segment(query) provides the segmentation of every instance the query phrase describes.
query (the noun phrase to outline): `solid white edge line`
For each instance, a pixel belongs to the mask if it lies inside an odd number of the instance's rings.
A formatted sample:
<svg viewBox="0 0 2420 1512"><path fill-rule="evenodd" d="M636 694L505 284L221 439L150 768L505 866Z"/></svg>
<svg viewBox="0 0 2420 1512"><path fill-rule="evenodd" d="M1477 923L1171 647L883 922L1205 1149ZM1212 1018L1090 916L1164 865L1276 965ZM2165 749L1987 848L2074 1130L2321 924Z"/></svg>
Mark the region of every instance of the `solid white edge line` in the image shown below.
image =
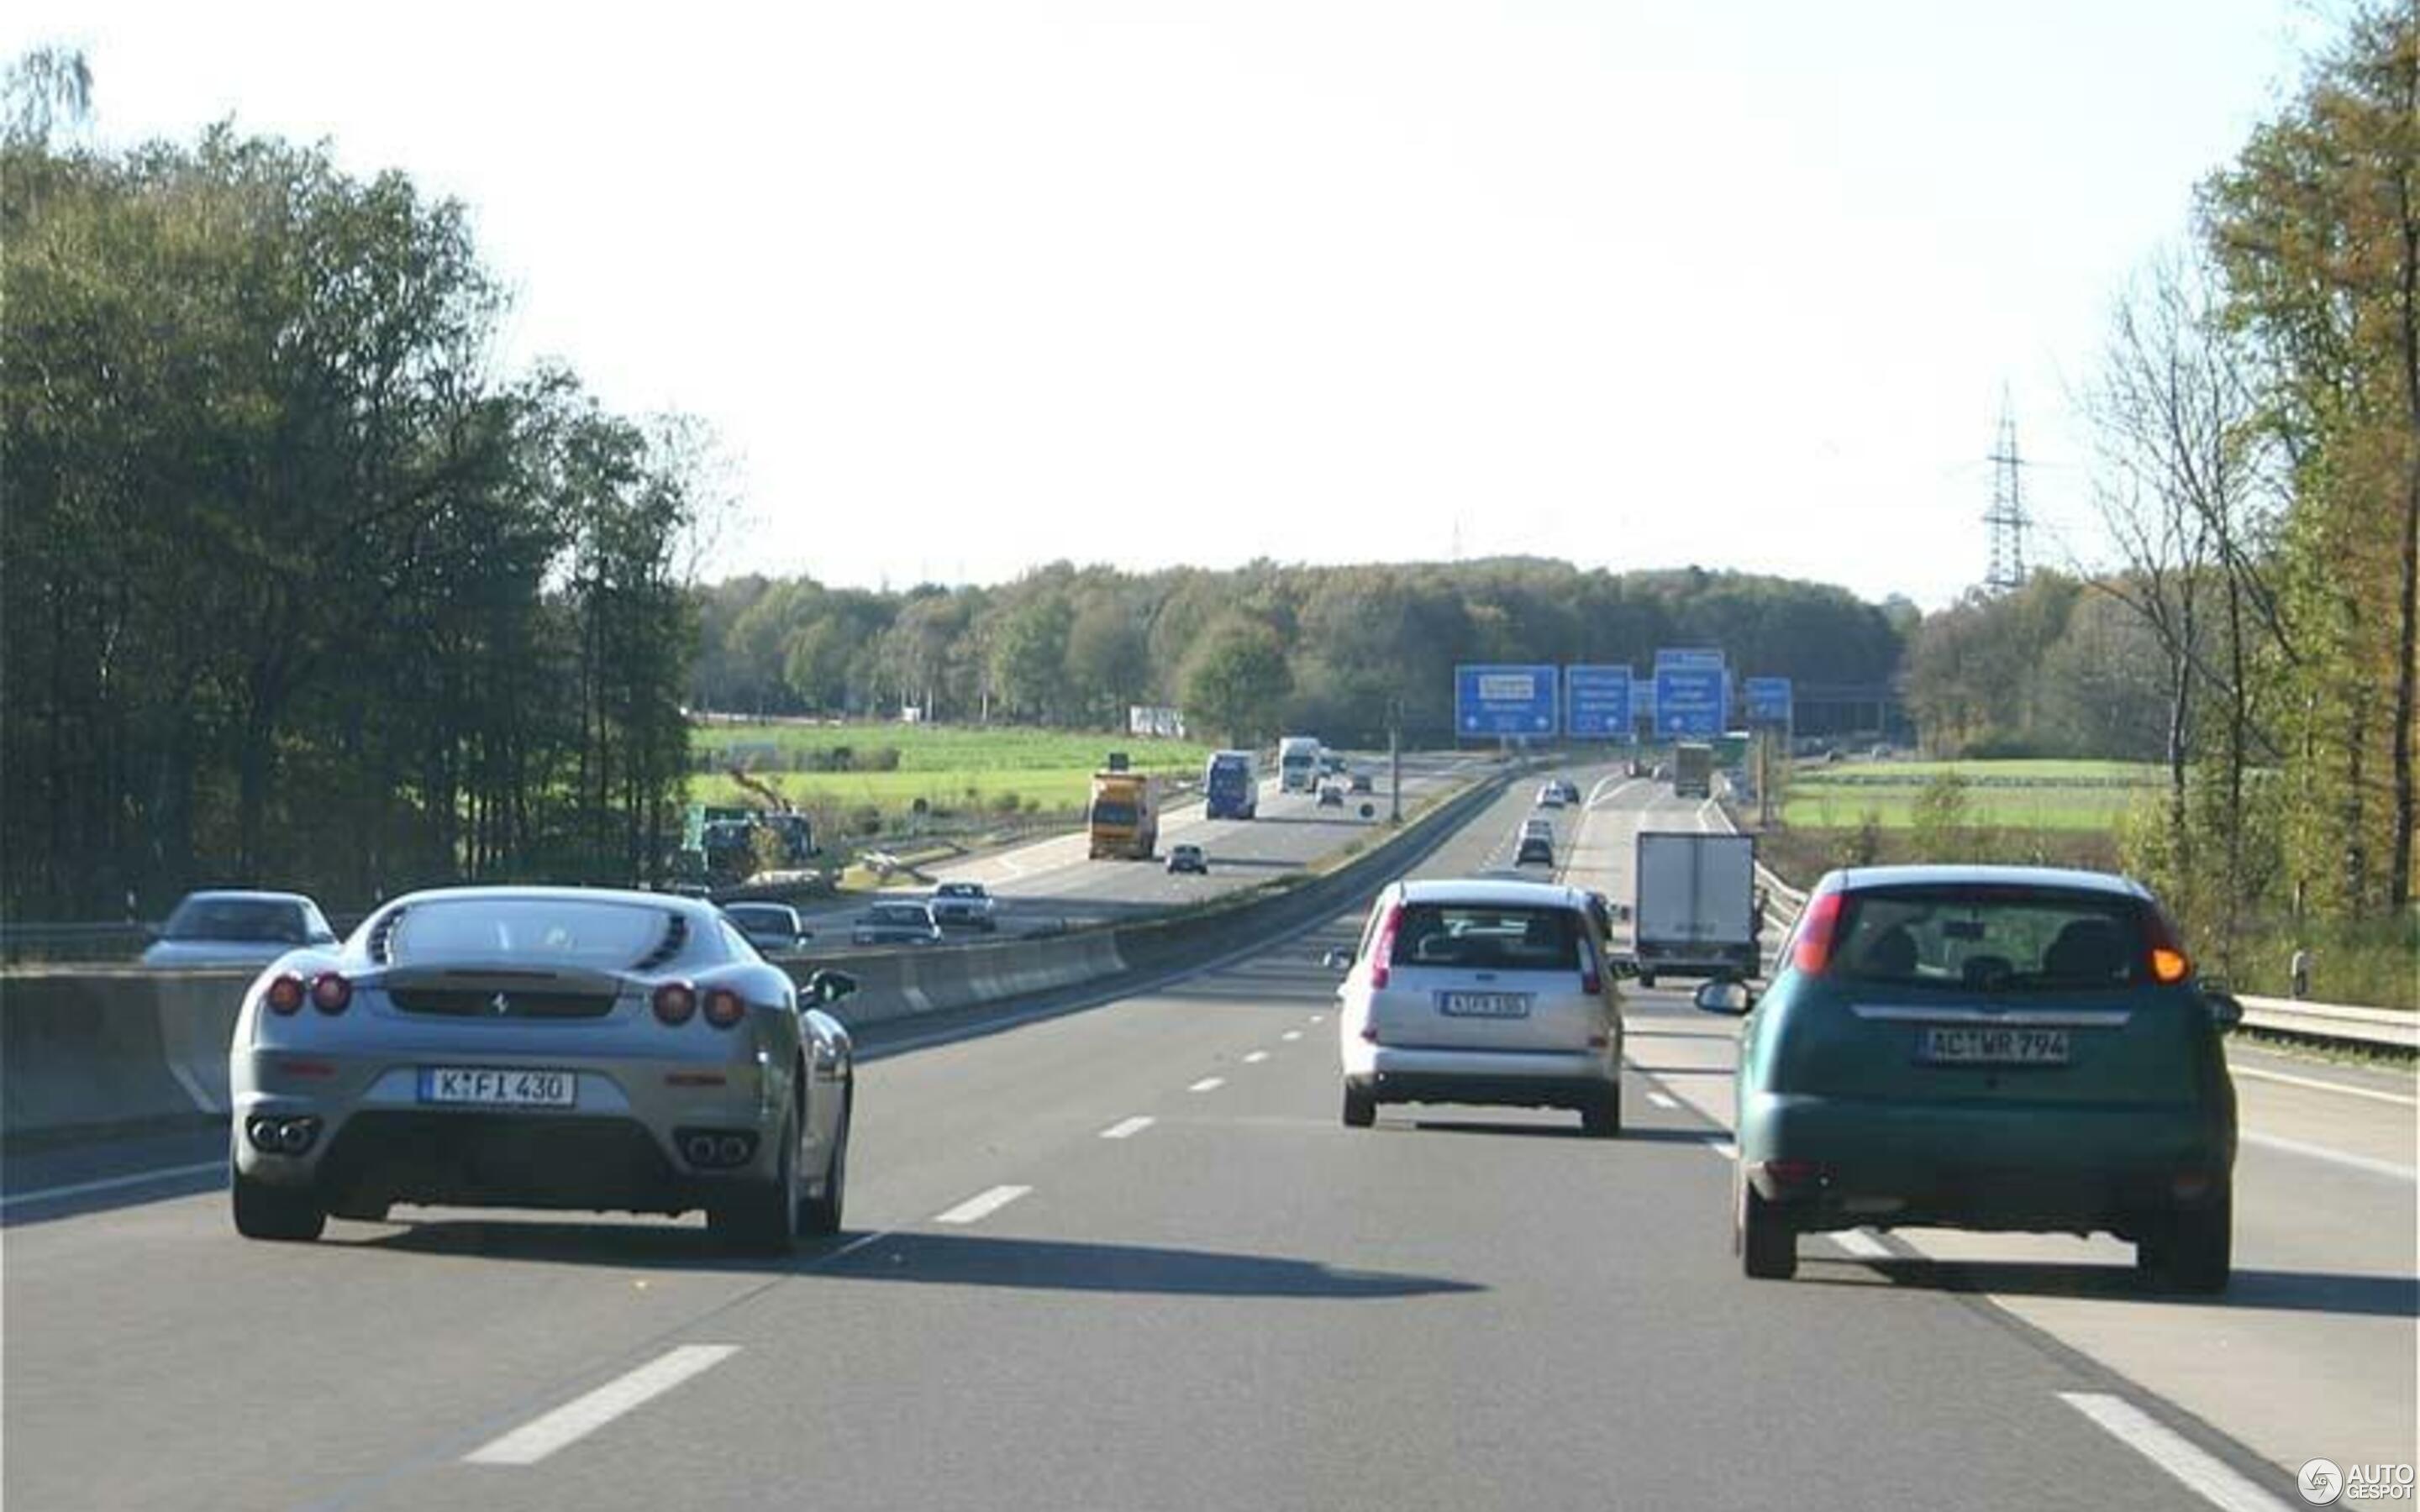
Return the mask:
<svg viewBox="0 0 2420 1512"><path fill-rule="evenodd" d="M934 1223L959 1226L973 1224L1030 1193L1033 1189L1027 1185L999 1185L970 1198L936 1216Z"/></svg>
<svg viewBox="0 0 2420 1512"><path fill-rule="evenodd" d="M1128 1118L1101 1131L1099 1137L1106 1139L1125 1139L1153 1125L1156 1119L1148 1116L1138 1116Z"/></svg>
<svg viewBox="0 0 2420 1512"><path fill-rule="evenodd" d="M2420 1107L2420 1097L2408 1096L2321 1079L2248 1068L2230 1066L2232 1077L2245 1078L2373 1100L2408 1107Z"/></svg>
<svg viewBox="0 0 2420 1512"><path fill-rule="evenodd" d="M0 1196L0 1211L23 1203L61 1199L213 1172L225 1174L227 1164L225 1159L186 1165L162 1168Z"/></svg>
<svg viewBox="0 0 2420 1512"><path fill-rule="evenodd" d="M1257 1064L1266 1061L1269 1057L1269 1053L1264 1050L1255 1050L1245 1055L1242 1058L1244 1064Z"/></svg>
<svg viewBox="0 0 2420 1512"><path fill-rule="evenodd" d="M1225 1084L1222 1077L1212 1076L1203 1078L1190 1085L1187 1089L1190 1092L1200 1093L1214 1090Z"/></svg>
<svg viewBox="0 0 2420 1512"><path fill-rule="evenodd" d="M464 1457L466 1463L524 1466L534 1464L737 1352L737 1345L684 1345L488 1443Z"/></svg>
<svg viewBox="0 0 2420 1512"><path fill-rule="evenodd" d="M2283 1512L2287 1504L2123 1399L2104 1393L2060 1392L2058 1396L2123 1443L2135 1450L2183 1485L2226 1512Z"/></svg>
<svg viewBox="0 0 2420 1512"><path fill-rule="evenodd" d="M2243 1131L2239 1135L2240 1142L2257 1147L2323 1161L2364 1172L2407 1182L2420 1182L2420 1169L2397 1165L2389 1161L2340 1151L2329 1148L2278 1136Z"/></svg>
<svg viewBox="0 0 2420 1512"><path fill-rule="evenodd" d="M1829 1231L1823 1236L1838 1247L1855 1258L1862 1260L1880 1260L1895 1258L1894 1253L1874 1237L1862 1230Z"/></svg>
<svg viewBox="0 0 2420 1512"><path fill-rule="evenodd" d="M1678 1100L1661 1092L1650 1090L1646 1095L1652 1104L1662 1109L1677 1109L1680 1105Z"/></svg>

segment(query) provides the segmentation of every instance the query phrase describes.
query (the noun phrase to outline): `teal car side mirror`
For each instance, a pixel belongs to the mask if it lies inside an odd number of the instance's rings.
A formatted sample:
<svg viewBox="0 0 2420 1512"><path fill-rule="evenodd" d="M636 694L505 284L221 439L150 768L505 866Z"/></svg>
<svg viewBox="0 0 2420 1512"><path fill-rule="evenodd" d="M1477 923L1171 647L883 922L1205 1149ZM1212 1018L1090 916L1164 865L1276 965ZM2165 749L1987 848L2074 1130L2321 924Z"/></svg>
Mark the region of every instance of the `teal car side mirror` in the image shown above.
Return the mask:
<svg viewBox="0 0 2420 1512"><path fill-rule="evenodd" d="M1693 995L1693 1003L1699 1011L1734 1016L1745 1015L1753 1008L1755 996L1745 982L1725 979L1702 982Z"/></svg>
<svg viewBox="0 0 2420 1512"><path fill-rule="evenodd" d="M2245 1013L2242 1002L2228 991L2226 982L2205 980L2196 983L2196 992L2216 1027L2222 1030L2230 1030L2240 1026Z"/></svg>

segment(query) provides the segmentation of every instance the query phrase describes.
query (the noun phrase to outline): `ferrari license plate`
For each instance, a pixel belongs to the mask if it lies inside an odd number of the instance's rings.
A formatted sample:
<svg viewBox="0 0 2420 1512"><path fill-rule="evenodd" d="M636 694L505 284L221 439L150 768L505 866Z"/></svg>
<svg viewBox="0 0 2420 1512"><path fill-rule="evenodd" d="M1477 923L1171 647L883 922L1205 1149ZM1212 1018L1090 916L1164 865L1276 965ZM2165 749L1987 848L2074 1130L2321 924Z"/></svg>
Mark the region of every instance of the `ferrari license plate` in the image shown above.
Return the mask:
<svg viewBox="0 0 2420 1512"><path fill-rule="evenodd" d="M428 1103L508 1107L572 1107L577 1102L577 1072L569 1071L503 1068L424 1067L419 1072L419 1102Z"/></svg>
<svg viewBox="0 0 2420 1512"><path fill-rule="evenodd" d="M1473 992L1446 992L1439 994L1439 1011L1450 1016L1501 1018L1526 1018L1530 1011L1530 999L1528 994Z"/></svg>
<svg viewBox="0 0 2420 1512"><path fill-rule="evenodd" d="M1918 1048L1919 1058L1927 1063L1957 1065L2066 1065L2070 1057L2070 1035L2065 1028L1934 1026L1922 1029Z"/></svg>

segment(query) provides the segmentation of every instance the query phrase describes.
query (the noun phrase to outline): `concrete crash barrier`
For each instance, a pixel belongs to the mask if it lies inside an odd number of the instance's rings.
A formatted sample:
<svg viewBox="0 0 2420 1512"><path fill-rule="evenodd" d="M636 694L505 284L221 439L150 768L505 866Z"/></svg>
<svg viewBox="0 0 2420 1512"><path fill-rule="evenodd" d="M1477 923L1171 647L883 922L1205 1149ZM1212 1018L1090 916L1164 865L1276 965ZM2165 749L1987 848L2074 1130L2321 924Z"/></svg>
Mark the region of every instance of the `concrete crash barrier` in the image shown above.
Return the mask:
<svg viewBox="0 0 2420 1512"><path fill-rule="evenodd" d="M243 992L255 974L247 970L158 972L122 966L11 971L0 983L0 1126L8 1134L117 1126L178 1118L225 1115L229 1108L227 1052Z"/></svg>
<svg viewBox="0 0 2420 1512"><path fill-rule="evenodd" d="M1330 873L1288 885L1269 884L1222 898L1198 909L1054 935L901 950L838 950L784 964L802 985L819 967L847 972L859 982L858 992L833 1011L845 1023L861 1027L924 1014L1011 1002L1087 986L1111 987L1119 979L1182 969L1264 938L1315 923L1390 880L1453 833L1516 779L1509 774L1481 782L1444 802Z"/></svg>
<svg viewBox="0 0 2420 1512"><path fill-rule="evenodd" d="M0 1123L7 1135L98 1132L171 1119L224 1117L229 1112L228 1048L251 970L156 971L122 966L11 969L0 979ZM836 1015L856 1026L1010 1002L1185 967L1320 920L1398 874L1456 830L1519 774L1505 772L1458 794L1326 875L1234 893L1201 909L1050 936L1029 936L915 949L841 949L783 964L801 983L819 966L846 971L860 986Z"/></svg>

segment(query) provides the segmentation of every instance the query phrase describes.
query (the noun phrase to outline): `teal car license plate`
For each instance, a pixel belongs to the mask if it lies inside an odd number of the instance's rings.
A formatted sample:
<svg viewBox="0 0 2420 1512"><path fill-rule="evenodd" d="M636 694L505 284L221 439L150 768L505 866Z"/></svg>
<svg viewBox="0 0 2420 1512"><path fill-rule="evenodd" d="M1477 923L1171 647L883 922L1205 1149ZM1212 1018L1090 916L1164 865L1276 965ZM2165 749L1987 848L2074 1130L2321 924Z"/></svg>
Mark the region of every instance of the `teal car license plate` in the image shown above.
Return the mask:
<svg viewBox="0 0 2420 1512"><path fill-rule="evenodd" d="M2062 1028L1969 1026L1928 1026L1919 1031L1918 1059L1930 1065L1978 1065L2059 1066L2069 1064L2071 1049L2070 1031Z"/></svg>

